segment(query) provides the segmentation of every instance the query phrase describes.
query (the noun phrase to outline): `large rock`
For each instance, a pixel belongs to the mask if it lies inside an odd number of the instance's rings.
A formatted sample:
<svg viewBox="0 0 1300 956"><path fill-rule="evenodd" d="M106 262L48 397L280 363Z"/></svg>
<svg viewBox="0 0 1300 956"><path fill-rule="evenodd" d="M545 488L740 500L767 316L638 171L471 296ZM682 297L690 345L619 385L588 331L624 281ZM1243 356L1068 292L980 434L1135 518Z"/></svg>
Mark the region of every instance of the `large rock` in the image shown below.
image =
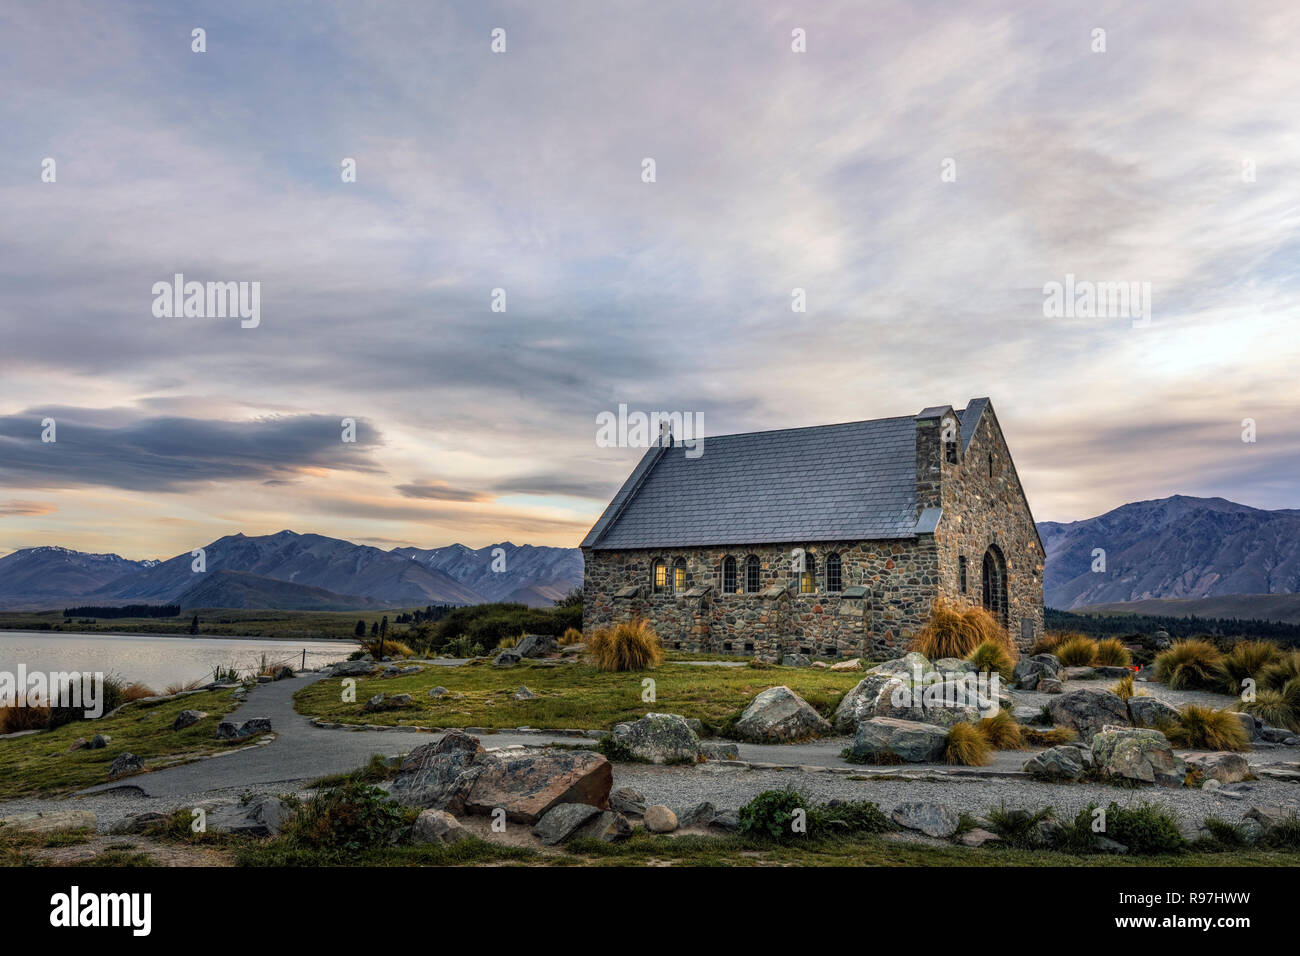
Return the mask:
<svg viewBox="0 0 1300 956"><path fill-rule="evenodd" d="M931 683L909 684L891 687L888 694L881 694L876 707L876 715L948 727L961 722L976 723L996 706L996 702L980 696L977 678L973 674Z"/></svg>
<svg viewBox="0 0 1300 956"><path fill-rule="evenodd" d="M947 738L947 730L936 725L885 717L875 717L863 721L859 724L849 759L865 763L892 763L900 761L914 763L935 762L942 758Z"/></svg>
<svg viewBox="0 0 1300 956"><path fill-rule="evenodd" d="M1245 757L1237 753L1223 751L1200 754L1182 755L1189 770L1194 771L1201 780L1215 779L1224 784L1243 781L1250 773L1249 765Z"/></svg>
<svg viewBox="0 0 1300 956"><path fill-rule="evenodd" d="M1130 721L1137 727L1146 728L1158 728L1176 723L1180 715L1176 708L1156 697L1145 694L1131 696L1126 702Z"/></svg>
<svg viewBox="0 0 1300 956"><path fill-rule="evenodd" d="M579 828L604 811L590 804L565 803L555 806L545 813L532 829L533 834L537 836L544 845L553 846L564 842L571 838Z"/></svg>
<svg viewBox="0 0 1300 956"><path fill-rule="evenodd" d="M860 721L876 716L882 701L887 702L895 687L902 688L905 684L900 678L887 674L871 674L863 679L842 697L833 715L831 723L836 733L851 734L855 732Z"/></svg>
<svg viewBox="0 0 1300 956"><path fill-rule="evenodd" d="M50 810L11 815L0 818L0 824L6 832L47 833L73 829L84 829L95 830L98 822L94 812L83 810Z"/></svg>
<svg viewBox="0 0 1300 956"><path fill-rule="evenodd" d="M708 825L716 815L717 809L712 802L704 801L683 807L673 808L679 828L698 827L703 827Z"/></svg>
<svg viewBox="0 0 1300 956"><path fill-rule="evenodd" d="M832 733L831 725L810 705L785 685L766 689L754 698L735 725L735 733L743 739L761 743L780 743L797 742Z"/></svg>
<svg viewBox="0 0 1300 956"><path fill-rule="evenodd" d="M490 814L498 808L503 809L508 820L533 825L551 808L562 803L583 803L605 809L612 786L612 767L604 756L586 751L495 752L476 756L475 763L479 770L465 799L465 809L471 813Z"/></svg>
<svg viewBox="0 0 1300 956"><path fill-rule="evenodd" d="M855 671L859 671L863 669L861 658L853 658L830 665L829 670L833 672Z"/></svg>
<svg viewBox="0 0 1300 956"><path fill-rule="evenodd" d="M1168 739L1157 730L1137 728L1107 726L1093 737L1092 746L1093 761L1103 778L1113 778L1168 787L1180 787L1184 785L1187 765L1173 751Z"/></svg>
<svg viewBox="0 0 1300 956"><path fill-rule="evenodd" d="M1125 725L1129 722L1128 709L1123 699L1108 690L1076 690L1052 698L1047 705L1054 724L1071 728L1086 742L1108 725Z"/></svg>
<svg viewBox="0 0 1300 956"><path fill-rule="evenodd" d="M457 821L453 815L443 810L427 809L421 811L412 828L411 837L413 844L452 844L472 837L471 833Z"/></svg>
<svg viewBox="0 0 1300 956"><path fill-rule="evenodd" d="M368 713L383 712L404 709L412 707L414 702L411 694L407 693L390 695L380 693L370 698L362 707L362 711Z"/></svg>
<svg viewBox="0 0 1300 956"><path fill-rule="evenodd" d="M188 727L207 717L209 713L190 709L185 709L178 714L173 723L172 730L180 730Z"/></svg>
<svg viewBox="0 0 1300 956"><path fill-rule="evenodd" d="M219 722L216 732L217 739L242 739L257 733L270 732L272 728L270 718L253 718L238 725L232 721L224 721Z"/></svg>
<svg viewBox="0 0 1300 956"><path fill-rule="evenodd" d="M622 744L638 759L657 764L672 763L696 763L701 751L701 744L697 734L683 717L674 714L658 713L647 713L644 717L628 724L620 725L622 732L616 734L616 739Z"/></svg>
<svg viewBox="0 0 1300 956"><path fill-rule="evenodd" d="M646 809L646 799L643 793L632 788L622 787L611 792L609 800L610 809L620 813L639 816L643 815Z"/></svg>
<svg viewBox="0 0 1300 956"><path fill-rule="evenodd" d="M463 812L465 798L477 774L474 764L476 758L485 752L476 739L461 731L452 730L438 742L422 746L411 752L403 761L390 789L391 798L399 805L447 810L453 813Z"/></svg>
<svg viewBox="0 0 1300 956"><path fill-rule="evenodd" d="M1016 662L1013 672L1013 682L1021 689L1035 689L1042 679L1061 679L1062 667L1058 658L1050 654L1039 654L1028 657L1022 657Z"/></svg>
<svg viewBox="0 0 1300 956"><path fill-rule="evenodd" d="M114 778L143 771L143 760L130 752L123 752L114 759L109 769L109 777Z"/></svg>
<svg viewBox="0 0 1300 956"><path fill-rule="evenodd" d="M644 825L649 832L656 833L669 833L677 830L678 822L675 813L669 807L659 804L648 806L643 816Z"/></svg>
<svg viewBox="0 0 1300 956"><path fill-rule="evenodd" d="M911 652L900 658L894 659L874 666L868 669L868 673L878 674L903 678L909 680L914 680L934 670L934 665L923 655L918 652Z"/></svg>
<svg viewBox="0 0 1300 956"><path fill-rule="evenodd" d="M260 838L279 835L285 823L291 816L293 811L278 797L266 796L255 798L247 803L217 806L206 814L206 825L208 832Z"/></svg>
<svg viewBox="0 0 1300 956"><path fill-rule="evenodd" d="M620 842L632 837L633 827L623 814L610 810L600 812L580 828L574 835L574 839L592 839L607 843Z"/></svg>
<svg viewBox="0 0 1300 956"><path fill-rule="evenodd" d="M526 634L518 640L512 650L522 658L539 658L556 651L558 647L556 640L553 636L533 634Z"/></svg>
<svg viewBox="0 0 1300 956"><path fill-rule="evenodd" d="M916 830L929 836L944 839L952 837L959 828L960 818L958 811L948 805L924 802L906 802L895 807L891 815L894 822L907 829Z"/></svg>
<svg viewBox="0 0 1300 956"><path fill-rule="evenodd" d="M1090 752L1074 746L1055 746L1031 757L1024 763L1022 770L1037 778L1056 781L1077 781L1083 779L1087 771L1087 764L1091 763Z"/></svg>
<svg viewBox="0 0 1300 956"><path fill-rule="evenodd" d="M359 660L339 662L333 665L330 670L329 677L350 677L365 676L380 670L380 666L372 661Z"/></svg>
<svg viewBox="0 0 1300 956"><path fill-rule="evenodd" d="M501 651L494 660L494 666L499 667L511 667L520 663L523 658L512 648Z"/></svg>

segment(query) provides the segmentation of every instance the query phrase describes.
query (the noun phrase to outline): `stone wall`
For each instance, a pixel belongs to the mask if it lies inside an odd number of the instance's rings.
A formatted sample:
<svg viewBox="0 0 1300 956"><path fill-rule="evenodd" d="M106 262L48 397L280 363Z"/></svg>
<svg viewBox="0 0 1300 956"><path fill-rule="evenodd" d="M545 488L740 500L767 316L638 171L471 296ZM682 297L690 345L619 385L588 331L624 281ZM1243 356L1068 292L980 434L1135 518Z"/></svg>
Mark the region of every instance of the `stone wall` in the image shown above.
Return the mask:
<svg viewBox="0 0 1300 956"><path fill-rule="evenodd" d="M899 655L925 619L940 582L937 553L932 537L893 541L825 542L721 548L690 548L623 551L585 550L584 629L642 617L649 619L668 648L752 655L765 660L778 660L783 654L799 652L830 656L867 656L880 659ZM687 591L709 585L708 592L697 596L681 593L653 594L652 570L655 559L663 559L670 569L679 557L687 564ZM722 594L722 566L727 554L736 558L738 586L745 588L745 562L751 553L759 558L762 567L760 593ZM800 546L815 560L817 593L797 594L791 551ZM835 552L841 557L843 587L863 586L868 590L864 598L848 598L825 589L826 556ZM637 586L636 597L615 597L619 589Z"/></svg>

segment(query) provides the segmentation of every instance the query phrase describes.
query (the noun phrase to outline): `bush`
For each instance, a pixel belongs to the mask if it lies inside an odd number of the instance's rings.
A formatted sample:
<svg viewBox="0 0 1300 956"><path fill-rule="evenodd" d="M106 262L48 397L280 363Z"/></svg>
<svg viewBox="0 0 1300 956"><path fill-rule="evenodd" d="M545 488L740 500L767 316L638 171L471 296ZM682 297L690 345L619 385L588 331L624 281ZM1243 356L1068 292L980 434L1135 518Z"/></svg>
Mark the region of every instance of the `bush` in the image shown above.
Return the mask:
<svg viewBox="0 0 1300 956"><path fill-rule="evenodd" d="M988 740L974 725L966 723L956 723L949 729L944 751L944 759L947 764L970 766L984 766L991 762L991 748Z"/></svg>
<svg viewBox="0 0 1300 956"><path fill-rule="evenodd" d="M1089 666L1096 663L1098 646L1096 641L1083 635L1072 635L1058 645L1054 653L1060 661L1063 666Z"/></svg>
<svg viewBox="0 0 1300 956"><path fill-rule="evenodd" d="M412 646L424 651L446 653L448 645L462 638L468 638L468 646L496 647L502 639L527 633L558 637L570 628L582 628L582 605L579 601L548 608L531 608L521 603L494 603L455 608L436 622L423 622L405 633L405 637Z"/></svg>
<svg viewBox="0 0 1300 956"><path fill-rule="evenodd" d="M1260 841L1260 845L1271 848L1295 851L1300 849L1300 817L1293 813L1280 823L1270 828L1263 836Z"/></svg>
<svg viewBox="0 0 1300 956"><path fill-rule="evenodd" d="M385 637L381 640L378 636L373 639L363 643L364 650L369 653L377 660L385 656L408 658L414 656L415 651L404 642Z"/></svg>
<svg viewBox="0 0 1300 956"><path fill-rule="evenodd" d="M1279 656L1276 660L1262 668L1257 677L1257 685L1267 689L1281 691L1288 682L1300 678L1300 651L1292 651L1286 654Z"/></svg>
<svg viewBox="0 0 1300 956"><path fill-rule="evenodd" d="M1053 728L1049 730L1042 730L1030 727L1021 727L1022 740L1031 747L1051 747L1073 742L1077 736L1076 732L1069 728Z"/></svg>
<svg viewBox="0 0 1300 956"><path fill-rule="evenodd" d="M1005 680L1010 681L1013 676L1015 662L1002 645L995 641L984 641L970 655L968 660L975 665L977 671L983 673L997 673Z"/></svg>
<svg viewBox="0 0 1300 956"><path fill-rule="evenodd" d="M1046 844L1045 832L1054 815L1053 809L1049 806L1033 812L1020 809L1007 810L1003 804L999 809L990 811L987 815L987 821L991 830L998 835L1004 844L1015 849L1037 849Z"/></svg>
<svg viewBox="0 0 1300 956"><path fill-rule="evenodd" d="M1097 641L1094 663L1099 666L1119 666L1126 667L1131 665L1132 659L1130 652L1118 638L1108 638Z"/></svg>
<svg viewBox="0 0 1300 956"><path fill-rule="evenodd" d="M833 800L828 803L815 805L808 810L809 832L816 837L825 836L888 832L898 828L875 802L867 801L845 801Z"/></svg>
<svg viewBox="0 0 1300 956"><path fill-rule="evenodd" d="M584 638L580 629L573 627L569 627L564 632L557 642L561 646L570 646L581 643Z"/></svg>
<svg viewBox="0 0 1300 956"><path fill-rule="evenodd" d="M30 706L22 705L0 707L0 733L13 733L30 730L43 730L51 726L51 708L42 706Z"/></svg>
<svg viewBox="0 0 1300 956"><path fill-rule="evenodd" d="M795 790L765 790L739 809L739 833L777 840L788 840L799 835L792 830L794 811L802 809L807 813L809 802Z"/></svg>
<svg viewBox="0 0 1300 956"><path fill-rule="evenodd" d="M1167 732L1169 739L1177 746L1193 749L1241 751L1249 750L1249 738L1239 719L1231 713L1205 706L1188 704L1182 708L1178 720Z"/></svg>
<svg viewBox="0 0 1300 956"><path fill-rule="evenodd" d="M1122 699L1126 701L1135 695L1134 683L1134 678L1132 674L1122 677L1112 688L1112 692Z"/></svg>
<svg viewBox="0 0 1300 956"><path fill-rule="evenodd" d="M999 710L996 714L980 721L978 729L993 750L1017 750L1024 749L1021 727L1006 710Z"/></svg>
<svg viewBox="0 0 1300 956"><path fill-rule="evenodd" d="M501 638L497 644L497 649L509 649L515 647L519 640L521 635L517 635L515 636L509 636Z"/></svg>
<svg viewBox="0 0 1300 956"><path fill-rule="evenodd" d="M592 633L587 642L587 651L593 665L601 671L616 672L643 670L661 664L665 656L659 638L647 620L641 619L634 622L621 622L610 627L599 628Z"/></svg>
<svg viewBox="0 0 1300 956"><path fill-rule="evenodd" d="M1167 683L1171 689L1217 689L1221 683L1218 670L1222 655L1212 642L1202 639L1188 639L1174 642L1173 646L1157 655L1154 661L1154 669L1157 680Z"/></svg>
<svg viewBox="0 0 1300 956"><path fill-rule="evenodd" d="M1300 732L1300 714L1288 699L1281 691L1262 689L1257 691L1255 700L1242 705L1242 709L1256 717L1267 725Z"/></svg>
<svg viewBox="0 0 1300 956"><path fill-rule="evenodd" d="M295 817L286 829L286 835L292 843L315 849L320 848L342 855L396 842L407 827L406 815L401 808L389 802L383 790L358 781L351 781L339 787L320 792L299 807Z"/></svg>
<svg viewBox="0 0 1300 956"><path fill-rule="evenodd" d="M1037 639L1028 651L1031 656L1046 653L1055 654L1055 649L1065 640L1075 635L1072 633L1050 632Z"/></svg>
<svg viewBox="0 0 1300 956"><path fill-rule="evenodd" d="M1006 630L983 607L971 606L963 608L941 597L933 602L928 620L913 639L912 648L932 660L948 657L965 659L984 643L991 641L1002 647L1013 662L1018 656L1018 650Z"/></svg>
<svg viewBox="0 0 1300 956"><path fill-rule="evenodd" d="M1267 666L1281 658L1282 654L1276 645L1267 641L1241 641L1232 647L1230 651L1222 657L1217 666L1216 671L1225 693L1236 695L1241 689L1241 682L1247 678L1253 678L1259 684L1259 676Z"/></svg>
<svg viewBox="0 0 1300 956"><path fill-rule="evenodd" d="M1176 821L1164 808L1152 804L1124 807L1112 802L1106 809L1106 836L1126 846L1131 853L1146 854L1163 854L1179 852L1187 846Z"/></svg>

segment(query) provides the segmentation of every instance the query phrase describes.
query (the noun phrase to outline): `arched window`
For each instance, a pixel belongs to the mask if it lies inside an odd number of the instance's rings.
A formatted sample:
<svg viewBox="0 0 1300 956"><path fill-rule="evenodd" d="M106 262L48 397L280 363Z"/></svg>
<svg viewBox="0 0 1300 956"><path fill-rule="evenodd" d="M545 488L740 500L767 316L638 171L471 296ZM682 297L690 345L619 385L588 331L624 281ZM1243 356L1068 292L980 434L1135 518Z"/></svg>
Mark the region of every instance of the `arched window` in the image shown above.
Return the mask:
<svg viewBox="0 0 1300 956"><path fill-rule="evenodd" d="M736 593L738 589L737 574L737 566L736 559L729 555L724 558L722 569L722 591L726 594L731 594Z"/></svg>
<svg viewBox="0 0 1300 956"><path fill-rule="evenodd" d="M665 562L661 559L655 559L653 566L653 589L655 593L663 593L667 587L667 567Z"/></svg>
<svg viewBox="0 0 1300 956"><path fill-rule="evenodd" d="M804 569L799 576L799 594L815 594L817 590L816 581L816 560L813 555L804 553Z"/></svg>
<svg viewBox="0 0 1300 956"><path fill-rule="evenodd" d="M1006 584L1006 564L1000 549L994 544L985 552L982 565L982 603L984 608L1006 627L1008 620Z"/></svg>
<svg viewBox="0 0 1300 956"><path fill-rule="evenodd" d="M674 563L673 572L673 591L682 592L687 589L687 573L685 559L678 558Z"/></svg>
<svg viewBox="0 0 1300 956"><path fill-rule="evenodd" d="M747 593L758 593L761 586L761 572L759 559L755 555L750 555L746 560L746 584L745 589Z"/></svg>
<svg viewBox="0 0 1300 956"><path fill-rule="evenodd" d="M968 581L967 558L964 556L959 556L959 584L960 592L964 595L968 593Z"/></svg>
<svg viewBox="0 0 1300 956"><path fill-rule="evenodd" d="M988 477L991 478L994 476L994 468L993 457L990 452L987 457L988 471Z"/></svg>
<svg viewBox="0 0 1300 956"><path fill-rule="evenodd" d="M842 564L840 554L831 552L826 559L826 591L831 592L838 592L842 590Z"/></svg>

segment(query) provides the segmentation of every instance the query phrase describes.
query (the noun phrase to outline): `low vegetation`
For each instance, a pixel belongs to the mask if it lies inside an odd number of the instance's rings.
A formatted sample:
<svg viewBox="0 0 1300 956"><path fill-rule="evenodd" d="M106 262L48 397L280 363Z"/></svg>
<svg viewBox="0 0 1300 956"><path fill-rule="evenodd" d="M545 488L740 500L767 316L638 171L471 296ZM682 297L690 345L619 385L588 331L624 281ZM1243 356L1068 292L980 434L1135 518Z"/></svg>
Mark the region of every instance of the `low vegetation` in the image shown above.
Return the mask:
<svg viewBox="0 0 1300 956"><path fill-rule="evenodd" d="M944 749L944 761L949 764L965 766L984 766L991 762L991 747L989 741L979 728L967 723L956 723L949 729Z"/></svg>
<svg viewBox="0 0 1300 956"><path fill-rule="evenodd" d="M967 658L976 668L977 672L984 673L997 673L1004 681L1010 681L1014 675L1015 660L1003 645L996 641L988 640L980 644Z"/></svg>
<svg viewBox="0 0 1300 956"><path fill-rule="evenodd" d="M978 729L993 750L1019 750L1025 747L1021 725L1005 710L1000 710L991 717L981 719L978 725Z"/></svg>
<svg viewBox="0 0 1300 956"><path fill-rule="evenodd" d="M940 597L933 602L927 622L914 637L911 649L919 652L931 660L946 658L966 659L987 642L993 642L1002 648L1014 663L1019 651L1004 627L983 607L958 605Z"/></svg>
<svg viewBox="0 0 1300 956"><path fill-rule="evenodd" d="M1233 713L1199 705L1189 704L1180 709L1178 721L1165 728L1166 735L1175 746L1192 749L1222 751L1245 751L1249 749L1249 738L1241 721Z"/></svg>
<svg viewBox="0 0 1300 956"><path fill-rule="evenodd" d="M1154 671L1156 679L1167 684L1173 689L1219 689L1221 682L1219 667L1223 656L1214 643L1201 639L1187 639L1175 642L1170 648L1155 656Z"/></svg>
<svg viewBox="0 0 1300 956"><path fill-rule="evenodd" d="M660 639L647 620L641 619L634 622L623 622L594 630L585 641L589 660L596 669L607 672L641 671L658 665L664 661L664 653Z"/></svg>
<svg viewBox="0 0 1300 956"><path fill-rule="evenodd" d="M1095 664L1097 651L1097 643L1092 639L1083 635L1070 635L1059 642L1051 652L1057 657L1063 666L1089 666Z"/></svg>

